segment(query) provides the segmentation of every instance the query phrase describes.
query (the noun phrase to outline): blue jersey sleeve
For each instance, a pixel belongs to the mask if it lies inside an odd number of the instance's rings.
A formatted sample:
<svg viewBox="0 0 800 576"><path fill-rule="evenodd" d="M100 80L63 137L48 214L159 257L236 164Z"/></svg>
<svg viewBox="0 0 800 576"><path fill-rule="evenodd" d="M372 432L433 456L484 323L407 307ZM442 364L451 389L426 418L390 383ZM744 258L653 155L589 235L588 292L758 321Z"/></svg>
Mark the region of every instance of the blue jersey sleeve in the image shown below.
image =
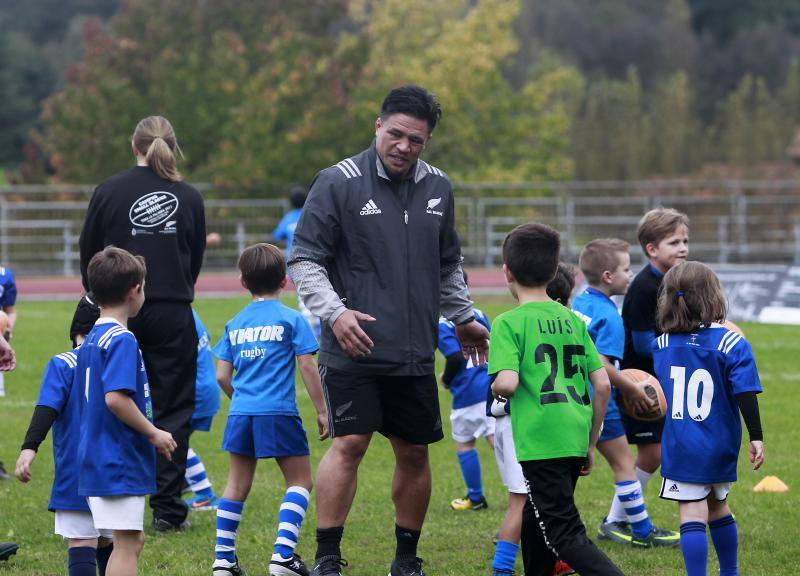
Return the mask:
<svg viewBox="0 0 800 576"><path fill-rule="evenodd" d="M138 344L132 333L124 332L111 338L107 348L102 372L103 394L115 391L125 391L134 394L137 390L137 378L140 370L144 370L144 365L140 365Z"/></svg>
<svg viewBox="0 0 800 576"><path fill-rule="evenodd" d="M275 229L272 233L273 240L288 240L290 236L288 225L290 219L291 211L283 216Z"/></svg>
<svg viewBox="0 0 800 576"><path fill-rule="evenodd" d="M214 355L219 359L233 364L233 358L232 349L229 336L229 329L227 324L226 326L223 335L216 345L214 346L213 351Z"/></svg>
<svg viewBox="0 0 800 576"><path fill-rule="evenodd" d="M455 327L451 322L445 319L441 319L438 326L438 342L437 347L445 358L454 354L461 353L461 346L459 341L456 336Z"/></svg>
<svg viewBox="0 0 800 576"><path fill-rule="evenodd" d="M734 395L746 392L762 392L762 388L756 365L755 359L750 344L742 337L731 349L727 354L726 371L726 376L731 386Z"/></svg>
<svg viewBox="0 0 800 576"><path fill-rule="evenodd" d="M11 269L5 268L6 276L3 282L2 291L0 295L0 306L14 306L17 298L17 287L15 282L15 278Z"/></svg>
<svg viewBox="0 0 800 576"><path fill-rule="evenodd" d="M69 358L61 355L54 356L48 363L43 376L37 405L49 407L61 413L67 403L71 389L73 378L75 374L76 361Z"/></svg>
<svg viewBox="0 0 800 576"><path fill-rule="evenodd" d="M297 356L314 353L319 349L318 343L308 323L300 313L295 315L293 324L292 343L296 357Z"/></svg>

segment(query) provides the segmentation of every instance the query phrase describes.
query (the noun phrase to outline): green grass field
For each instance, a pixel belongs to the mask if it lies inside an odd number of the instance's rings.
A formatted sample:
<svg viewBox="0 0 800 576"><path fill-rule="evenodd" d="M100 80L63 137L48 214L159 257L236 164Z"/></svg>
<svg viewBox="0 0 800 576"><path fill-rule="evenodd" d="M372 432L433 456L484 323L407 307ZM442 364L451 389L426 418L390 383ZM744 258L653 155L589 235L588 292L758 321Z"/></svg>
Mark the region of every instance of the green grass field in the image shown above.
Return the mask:
<svg viewBox="0 0 800 576"><path fill-rule="evenodd" d="M739 524L741 570L750 576L795 573L798 563L796 553L800 539L799 472L793 463L800 444L797 417L800 402L795 388L800 378L792 369L800 328L758 325L743 325L755 350L766 392L761 398L767 456L764 471L752 472L743 451L740 461L740 477L731 494L730 502ZM446 428L446 439L432 446L433 494L419 550L429 575L488 575L493 551L492 538L502 518L506 498L490 449L484 444L480 446L489 510L459 514L450 510L448 501L465 493L452 441ZM5 377L6 397L0 399L0 458L12 472L37 396L42 371L50 356L68 349L68 327L75 304L64 302L21 302L14 342L19 364L15 372ZM64 543L53 532L53 515L46 509L52 478L52 454L49 439L42 447L33 468L34 479L26 486L14 480L0 483L0 540L15 540L22 545L18 555L0 565L0 574L35 576L66 574ZM377 435L360 469L358 493L346 527L342 553L351 563L345 574L352 576L386 575L394 550L394 529L390 490L393 460L388 442ZM176 576L210 574L215 534L213 513L194 512L192 529L182 534L156 535L148 532L139 573ZM277 509L284 489L279 471L273 462L262 462L247 505L237 541L239 558L251 574L265 574L276 528ZM627 574L672 575L683 572L680 550L633 550L620 545L602 542L598 544ZM600 456L594 473L578 483L577 502L591 535L607 511L613 490L610 470ZM228 403L226 399L210 433L197 433L192 440L193 449L202 457L218 493L224 488L228 461L220 446ZM247 302L245 297L200 300L195 305L215 341L220 336L224 323ZM646 489L650 514L659 526L677 529L677 505L657 499L658 477ZM777 475L793 489L787 494L753 494L752 487L766 474ZM313 503L297 551L307 559L313 558L315 521ZM513 304L507 297L478 297L478 305L492 318ZM307 429L313 428L312 405L301 384L297 394ZM315 467L328 445L311 437L312 462ZM449 394L440 392L444 424L448 425ZM712 548L709 573L716 573L716 561Z"/></svg>

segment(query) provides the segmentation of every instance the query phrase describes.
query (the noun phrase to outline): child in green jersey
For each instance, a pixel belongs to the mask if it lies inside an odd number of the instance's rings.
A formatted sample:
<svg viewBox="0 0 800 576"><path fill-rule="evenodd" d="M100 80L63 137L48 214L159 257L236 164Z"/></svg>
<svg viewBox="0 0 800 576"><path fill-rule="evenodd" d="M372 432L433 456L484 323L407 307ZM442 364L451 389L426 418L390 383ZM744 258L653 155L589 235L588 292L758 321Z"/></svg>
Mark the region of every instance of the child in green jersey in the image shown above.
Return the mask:
<svg viewBox="0 0 800 576"><path fill-rule="evenodd" d="M573 495L578 477L589 474L593 465L593 454L610 394L610 383L585 324L568 309L547 297L546 286L556 273L560 246L559 233L542 223L528 223L514 229L503 242L503 269L510 291L520 305L496 318L492 326L490 374L494 376L492 390L495 398L510 398L513 439L529 493L522 528L522 555L526 574L530 576L550 576L557 559L562 559L583 576L617 576L623 574L588 537L575 504Z"/></svg>

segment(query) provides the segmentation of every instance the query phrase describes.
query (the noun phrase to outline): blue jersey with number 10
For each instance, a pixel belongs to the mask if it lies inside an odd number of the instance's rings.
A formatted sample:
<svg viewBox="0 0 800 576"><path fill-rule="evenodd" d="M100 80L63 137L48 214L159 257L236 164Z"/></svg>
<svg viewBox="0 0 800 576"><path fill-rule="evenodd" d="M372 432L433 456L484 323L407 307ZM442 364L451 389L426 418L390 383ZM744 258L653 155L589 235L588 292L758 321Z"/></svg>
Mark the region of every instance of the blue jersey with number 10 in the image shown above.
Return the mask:
<svg viewBox="0 0 800 576"><path fill-rule="evenodd" d="M656 376L662 386L668 406L662 440L662 476L677 481L706 484L732 482L737 479L737 462L741 439L740 413L735 395L746 392L762 392L761 385L751 347L743 336L718 324L713 324L694 333L664 333L653 344L653 357Z"/></svg>

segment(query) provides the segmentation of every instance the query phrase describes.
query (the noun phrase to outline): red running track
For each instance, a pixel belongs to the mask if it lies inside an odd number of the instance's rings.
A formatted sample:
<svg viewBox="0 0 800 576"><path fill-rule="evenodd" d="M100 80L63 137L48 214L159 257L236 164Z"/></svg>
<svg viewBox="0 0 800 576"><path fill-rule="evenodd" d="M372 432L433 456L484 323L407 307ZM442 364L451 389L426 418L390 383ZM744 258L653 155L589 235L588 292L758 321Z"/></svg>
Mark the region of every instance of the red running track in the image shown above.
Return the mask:
<svg viewBox="0 0 800 576"><path fill-rule="evenodd" d="M19 300L41 300L56 299L77 300L83 292L79 276L57 276L55 277L40 277L16 278ZM200 274L196 287L197 296L219 296L236 294L243 291L239 281L238 275L218 273ZM470 287L476 292L504 292L506 284L500 269L477 269L468 269ZM293 291L291 284L287 289Z"/></svg>

